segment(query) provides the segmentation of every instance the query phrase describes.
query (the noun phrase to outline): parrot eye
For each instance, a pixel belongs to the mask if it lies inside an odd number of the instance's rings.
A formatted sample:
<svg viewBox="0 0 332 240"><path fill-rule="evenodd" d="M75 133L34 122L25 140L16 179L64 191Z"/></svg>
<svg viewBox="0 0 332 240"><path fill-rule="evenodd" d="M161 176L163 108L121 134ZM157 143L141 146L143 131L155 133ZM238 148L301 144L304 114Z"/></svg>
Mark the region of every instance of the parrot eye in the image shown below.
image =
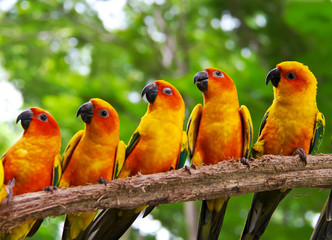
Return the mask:
<svg viewBox="0 0 332 240"><path fill-rule="evenodd" d="M223 73L220 71L218 70L214 72L213 75L217 77L224 77Z"/></svg>
<svg viewBox="0 0 332 240"><path fill-rule="evenodd" d="M296 74L292 72L290 72L287 74L287 78L290 80L294 80L296 78Z"/></svg>
<svg viewBox="0 0 332 240"><path fill-rule="evenodd" d="M43 113L39 115L38 118L40 120L44 122L46 122L48 119L46 114Z"/></svg>
<svg viewBox="0 0 332 240"><path fill-rule="evenodd" d="M98 112L101 117L105 118L109 116L109 112L105 109L103 109Z"/></svg>
<svg viewBox="0 0 332 240"><path fill-rule="evenodd" d="M167 95L171 95L172 94L172 90L169 88L164 88L163 91L163 93Z"/></svg>

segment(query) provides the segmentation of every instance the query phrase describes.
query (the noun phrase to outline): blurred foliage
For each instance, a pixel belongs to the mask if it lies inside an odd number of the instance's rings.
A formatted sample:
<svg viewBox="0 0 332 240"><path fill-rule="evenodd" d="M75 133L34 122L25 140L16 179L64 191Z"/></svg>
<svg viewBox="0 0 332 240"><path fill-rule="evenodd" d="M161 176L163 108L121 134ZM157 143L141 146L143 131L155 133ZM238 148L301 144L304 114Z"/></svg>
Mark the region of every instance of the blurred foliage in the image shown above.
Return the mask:
<svg viewBox="0 0 332 240"><path fill-rule="evenodd" d="M330 139L332 128L328 120L332 118L331 103L332 75L332 47L330 33L332 29L332 3L327 0L316 1L304 0L272 1L254 0L180 0L127 0L124 6L125 19L121 28L115 29L107 29L94 7L97 1L93 0L81 1L74 0L34 1L16 1L9 9L0 8L0 63L9 74L9 81L22 92L24 99L24 109L33 106L39 106L48 110L58 120L62 133L62 150L77 130L82 129L84 125L81 120L75 118L76 111L81 104L94 97L99 97L111 103L118 111L121 123L121 139L127 142L148 105L139 99L141 90L147 82L157 79L165 79L175 85L183 95L186 105L186 119L195 104L202 102L202 96L193 84L193 77L196 72L208 67L217 67L228 73L237 85L240 103L248 106L252 115L255 132L257 132L263 114L273 100L272 85L265 86L264 80L268 71L281 61L296 60L308 65L319 81L317 100L320 111L324 113L327 120L325 137L320 152L330 152ZM328 193L314 189L296 189L281 203L262 239L307 239L312 231L312 220L315 214L319 212ZM241 232L251 201L251 195L231 198L221 234L226 239L237 239ZM179 237L188 240L188 232L182 204L164 205L152 213L172 233L171 238ZM45 222L35 239L59 239L61 228L58 224L62 218L57 218ZM19 126L13 126L13 122L1 122L0 127L0 153L4 152L14 141L8 136L21 130ZM133 229L131 239L139 239L139 231ZM146 239L154 239L150 234Z"/></svg>

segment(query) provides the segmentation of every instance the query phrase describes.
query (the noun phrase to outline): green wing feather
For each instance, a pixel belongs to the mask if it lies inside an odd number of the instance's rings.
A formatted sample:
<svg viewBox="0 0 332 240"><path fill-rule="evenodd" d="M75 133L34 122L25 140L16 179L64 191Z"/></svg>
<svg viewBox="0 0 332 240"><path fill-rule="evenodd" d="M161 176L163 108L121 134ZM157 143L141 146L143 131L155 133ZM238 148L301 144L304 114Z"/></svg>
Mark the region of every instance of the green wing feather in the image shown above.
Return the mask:
<svg viewBox="0 0 332 240"><path fill-rule="evenodd" d="M243 147L243 156L247 158L249 154L249 150L252 144L253 134L253 126L251 117L250 113L248 109L245 105L242 105L239 110L241 118L242 124L243 138L244 142Z"/></svg>
<svg viewBox="0 0 332 240"><path fill-rule="evenodd" d="M198 103L192 111L187 124L187 128L186 133L187 131L188 146L188 150L190 158L190 159L193 157L195 146L196 141L198 133L200 122L202 114L202 105Z"/></svg>
<svg viewBox="0 0 332 240"><path fill-rule="evenodd" d="M117 151L116 162L114 172L114 177L112 178L116 179L118 176L125 162L125 161L132 151L136 145L139 141L140 137L140 135L137 129L136 130L131 137L127 146L126 146L124 142L120 141L118 147Z"/></svg>
<svg viewBox="0 0 332 240"><path fill-rule="evenodd" d="M128 145L126 149L125 159L127 158L134 148L139 141L140 137L139 131L137 129L133 134L129 141Z"/></svg>
<svg viewBox="0 0 332 240"><path fill-rule="evenodd" d="M64 172L67 166L74 151L77 145L80 141L83 135L84 131L85 130L80 130L73 136L66 147L63 158L62 163L62 172Z"/></svg>
<svg viewBox="0 0 332 240"><path fill-rule="evenodd" d="M317 153L319 149L325 130L325 120L324 115L320 112L319 111L316 115L316 117L314 129L314 135L311 142L310 147L309 153Z"/></svg>
<svg viewBox="0 0 332 240"><path fill-rule="evenodd" d="M264 140L260 140L262 141L257 141L252 147L248 155L248 158L254 157L252 158L257 158L261 157L264 153ZM258 136L259 138L266 124L266 122L268 118L270 112L270 108L268 108L268 109L265 113L260 126L260 127Z"/></svg>
<svg viewBox="0 0 332 240"><path fill-rule="evenodd" d="M260 126L258 137L260 136L263 129L265 127L266 121L268 117L270 112L270 108L269 107L265 113Z"/></svg>
<svg viewBox="0 0 332 240"><path fill-rule="evenodd" d="M187 136L186 132L183 132L181 147L181 151L179 157L178 163L177 165L177 169L183 168L185 164L188 153L188 145Z"/></svg>
<svg viewBox="0 0 332 240"><path fill-rule="evenodd" d="M123 166L125 160L126 152L126 144L122 141L120 141L118 145L117 150L115 162L113 178L117 178L118 175Z"/></svg>
<svg viewBox="0 0 332 240"><path fill-rule="evenodd" d="M60 154L56 155L56 156L54 161L52 177L52 181L51 185L56 186L60 185L59 184L62 173L61 160L61 155Z"/></svg>

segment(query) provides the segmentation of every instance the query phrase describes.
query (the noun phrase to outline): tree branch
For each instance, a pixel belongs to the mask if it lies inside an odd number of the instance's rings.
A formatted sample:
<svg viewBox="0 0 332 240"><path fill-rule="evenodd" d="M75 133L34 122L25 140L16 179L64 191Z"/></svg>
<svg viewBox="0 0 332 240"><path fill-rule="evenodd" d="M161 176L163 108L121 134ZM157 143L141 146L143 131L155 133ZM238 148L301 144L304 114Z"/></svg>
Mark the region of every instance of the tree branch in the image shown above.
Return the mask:
<svg viewBox="0 0 332 240"><path fill-rule="evenodd" d="M191 167L190 171L183 169L151 175L140 175L124 179L112 180L107 186L99 184L63 189L59 189L53 193L39 192L26 194L14 197L8 206L4 200L0 207L0 231L8 230L23 223L29 219L43 218L51 216L57 216L69 213L92 211L105 208L132 208L144 205L183 202L234 196L263 191L285 188L311 187L330 188L332 184L332 155L323 154L308 156L308 163L305 167L298 156L290 156L286 157L269 155L250 161L250 168L237 161L225 161L216 165L198 167L196 170Z"/></svg>

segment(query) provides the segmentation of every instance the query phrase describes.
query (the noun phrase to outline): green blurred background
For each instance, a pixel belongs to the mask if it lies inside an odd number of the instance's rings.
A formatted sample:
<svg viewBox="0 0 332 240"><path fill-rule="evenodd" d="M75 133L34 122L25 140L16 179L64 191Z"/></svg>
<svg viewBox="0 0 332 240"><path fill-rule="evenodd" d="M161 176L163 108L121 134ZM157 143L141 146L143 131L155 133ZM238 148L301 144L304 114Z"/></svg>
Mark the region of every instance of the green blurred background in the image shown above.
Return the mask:
<svg viewBox="0 0 332 240"><path fill-rule="evenodd" d="M237 86L240 102L250 109L253 119L256 141L260 120L273 99L272 86L265 86L265 76L277 63L287 60L296 60L308 65L318 80L318 107L327 119L326 132L320 152L330 153L331 126L328 121L332 116L331 104L332 74L332 2L327 0L266 1L262 0L169 0L118 0L104 1L88 0L84 1L68 0L32 1L2 0L0 7L0 155L23 133L21 127L15 124L15 118L22 109L37 106L47 109L58 121L62 134L62 150L76 131L85 127L80 119L75 118L76 111L81 104L94 97L99 97L111 103L119 113L121 124L121 139L127 142L138 124L148 105L140 99L140 91L150 81L163 78L176 86L182 94L186 104L186 120L194 105L202 102L202 96L193 83L193 77L196 72L208 67L220 68L229 74ZM291 192L276 211L262 239L308 239L329 191L316 189L296 189ZM195 227L199 203L161 205L147 220L137 222L124 239L190 239ZM225 239L238 239L246 218L252 195L232 197L229 203L221 235ZM46 220L35 239L60 239L62 217Z"/></svg>

